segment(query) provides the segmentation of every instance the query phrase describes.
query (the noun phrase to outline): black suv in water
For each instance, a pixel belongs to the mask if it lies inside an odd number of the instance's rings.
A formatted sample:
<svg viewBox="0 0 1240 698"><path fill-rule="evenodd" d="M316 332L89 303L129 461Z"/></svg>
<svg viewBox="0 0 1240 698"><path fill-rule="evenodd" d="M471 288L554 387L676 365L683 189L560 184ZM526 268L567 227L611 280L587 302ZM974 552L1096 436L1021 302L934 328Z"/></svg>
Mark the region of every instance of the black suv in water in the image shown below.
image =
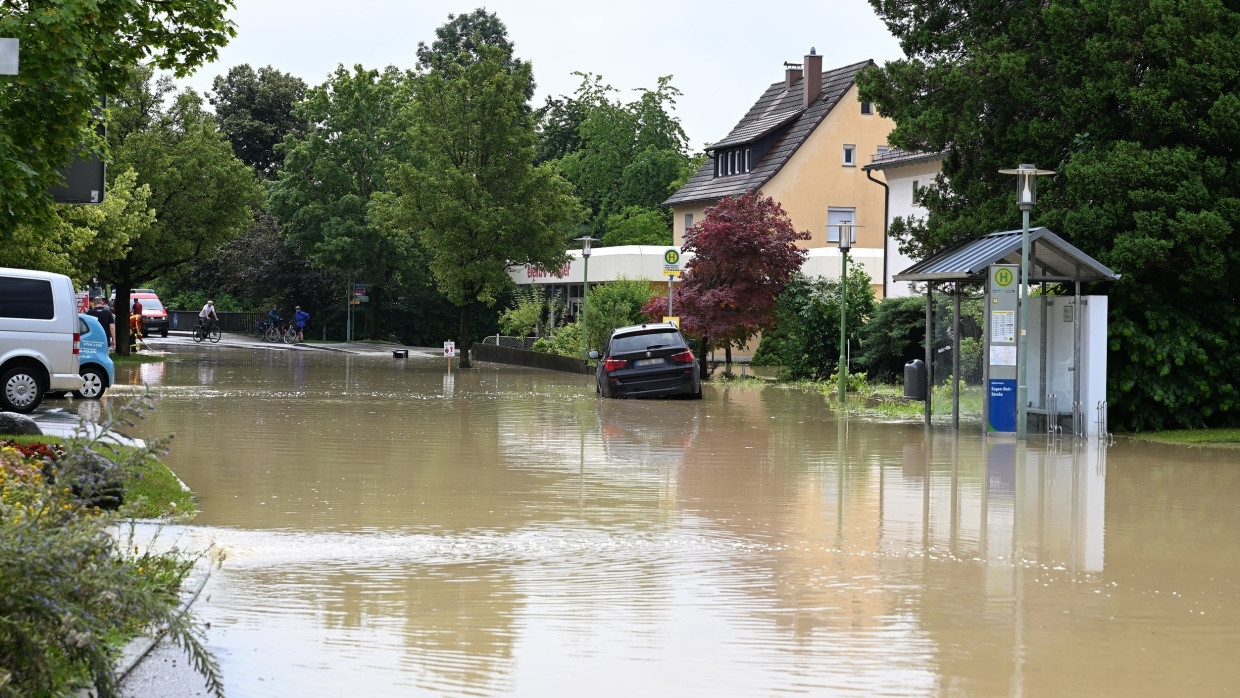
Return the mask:
<svg viewBox="0 0 1240 698"><path fill-rule="evenodd" d="M612 331L602 355L595 351L590 352L591 358L598 360L596 375L596 391L604 397L661 397L681 395L691 399L700 399L702 395L698 364L688 344L676 326L669 323L651 323L618 328Z"/></svg>

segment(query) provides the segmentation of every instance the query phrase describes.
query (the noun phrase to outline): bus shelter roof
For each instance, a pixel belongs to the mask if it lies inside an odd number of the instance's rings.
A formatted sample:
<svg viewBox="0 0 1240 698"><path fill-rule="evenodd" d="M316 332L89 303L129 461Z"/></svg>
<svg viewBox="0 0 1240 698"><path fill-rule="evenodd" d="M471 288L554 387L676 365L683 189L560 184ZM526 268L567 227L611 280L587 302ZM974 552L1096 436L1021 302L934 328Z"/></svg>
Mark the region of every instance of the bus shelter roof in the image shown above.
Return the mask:
<svg viewBox="0 0 1240 698"><path fill-rule="evenodd" d="M956 281L985 282L988 267L993 264L1021 264L1022 230L996 232L957 244L896 274L893 281L933 282ZM1039 227L1029 230L1030 254L1030 283L1042 283L1114 281L1121 276L1073 246L1047 228Z"/></svg>

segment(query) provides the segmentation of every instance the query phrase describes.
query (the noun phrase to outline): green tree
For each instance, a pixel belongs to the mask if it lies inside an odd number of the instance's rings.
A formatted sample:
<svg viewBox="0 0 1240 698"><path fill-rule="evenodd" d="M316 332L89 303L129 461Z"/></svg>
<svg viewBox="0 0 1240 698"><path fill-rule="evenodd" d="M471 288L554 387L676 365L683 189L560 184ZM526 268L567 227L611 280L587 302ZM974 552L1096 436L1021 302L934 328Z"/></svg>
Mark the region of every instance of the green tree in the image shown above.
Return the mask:
<svg viewBox="0 0 1240 698"><path fill-rule="evenodd" d="M501 47L470 38L475 53L457 53L449 63L430 60L431 69L420 72L411 107L413 158L397 170L392 184L397 195L378 202L382 215L417 233L428 254L429 265L441 293L460 309L459 346L466 347L471 339L471 317L476 301L492 306L500 293L512 284L506 269L515 263L551 268L567 263L563 232L579 215L570 187L547 166L534 166L534 122L526 101L525 86L531 83L529 63L517 61ZM464 353L461 364L468 367L468 353Z"/></svg>
<svg viewBox="0 0 1240 698"><path fill-rule="evenodd" d="M304 99L307 87L302 79L267 66L255 71L248 63L231 68L227 74L215 77L209 101L213 106L221 131L230 142L237 157L253 168L261 178L274 180L283 163L284 156L279 147L289 135L295 141L304 136L307 125L294 114L294 107Z"/></svg>
<svg viewBox="0 0 1240 698"><path fill-rule="evenodd" d="M1027 161L1060 173L1041 181L1033 223L1047 226L1123 276L1110 290L1111 321L1108 387L1112 424L1130 429L1237 425L1240 421L1240 351L1240 297L1231 277L1240 262L1240 149L1240 10L1229 4L1176 1L1154 4L1120 3L1109 0L996 3L871 1L901 43L907 58L861 74L860 93L897 123L888 141L908 150L947 152L941 177L922 194L931 215L923 225L904 225L905 247L920 256L981 232L1019 227L1013 180L996 172Z"/></svg>
<svg viewBox="0 0 1240 698"><path fill-rule="evenodd" d="M20 39L20 73L16 76L0 76L0 206L0 237L8 237L20 222L36 226L50 220L53 205L47 189L61 180L57 169L65 166L84 145L97 148L92 112L102 95L115 95L126 82L130 68L143 60L181 76L212 60L236 31L224 17L230 0L60 0L54 3L18 0L5 2L0 13L0 36Z"/></svg>
<svg viewBox="0 0 1240 698"><path fill-rule="evenodd" d="M572 99L550 100L541 112L540 155L547 157L556 156L555 166L574 186L576 194L589 211L592 234L604 234L610 217L620 213L631 205L660 211L669 230L671 226L670 211L659 206L673 191L672 184L682 178L690 160L687 154L687 139L679 122L672 114L679 91L671 83L671 76L660 77L654 90L641 90L637 99L625 104L613 98L614 88L602 82L602 75L575 73L581 77L581 83Z"/></svg>
<svg viewBox="0 0 1240 698"><path fill-rule="evenodd" d="M124 256L128 241L153 224L155 213L147 204L150 194L150 186L137 184L137 174L130 169L116 175L111 182L108 195L101 204L92 206L60 205L56 207L57 217L45 224L18 226L10 244L0 245L0 266L37 269L63 273L73 278L80 288L102 264Z"/></svg>
<svg viewBox="0 0 1240 698"><path fill-rule="evenodd" d="M620 276L616 281L591 287L587 321L587 346L591 349L602 349L611 333L617 327L639 324L646 321L642 311L654 295L650 282L644 279L634 279Z"/></svg>
<svg viewBox="0 0 1240 698"><path fill-rule="evenodd" d="M662 211L636 206L628 206L618 213L608 216L600 247L624 245L657 245L670 246L673 242L673 234Z"/></svg>
<svg viewBox="0 0 1240 698"><path fill-rule="evenodd" d="M136 171L138 183L150 188L148 204L155 212L154 222L130 235L121 257L100 261L94 275L112 283L117 291L117 308L128 308L129 289L185 265L214 255L219 246L237 236L252 221L252 208L260 202L260 193L251 170L233 156L232 149L218 131L212 118L202 110L201 99L193 92L178 95L166 110L159 110L138 130L128 133L109 133L116 172ZM149 83L138 73L120 104L148 101ZM128 352L128 326L118 322L118 348L123 354Z"/></svg>
<svg viewBox="0 0 1240 698"><path fill-rule="evenodd" d="M388 171L409 157L405 105L409 98L409 74L392 67L379 71L356 66L351 73L340 65L329 81L311 90L307 100L296 108L296 118L312 126L302 139L291 133L286 139L284 168L270 191L269 210L278 218L295 247L328 275L369 285L371 301L367 306L371 339L382 338L381 321L401 284L425 284L424 261L416 239L392 231L384 222L371 219L368 209L371 199L388 188Z"/></svg>

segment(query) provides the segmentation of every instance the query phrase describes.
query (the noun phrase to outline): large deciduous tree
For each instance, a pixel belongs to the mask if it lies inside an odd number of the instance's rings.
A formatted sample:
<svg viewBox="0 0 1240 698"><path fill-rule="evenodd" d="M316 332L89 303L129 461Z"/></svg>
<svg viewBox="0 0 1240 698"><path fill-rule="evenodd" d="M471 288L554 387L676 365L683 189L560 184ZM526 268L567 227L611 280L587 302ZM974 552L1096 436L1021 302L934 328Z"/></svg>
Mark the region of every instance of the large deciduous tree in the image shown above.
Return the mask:
<svg viewBox="0 0 1240 698"><path fill-rule="evenodd" d="M674 309L686 332L702 338L701 351L705 353L715 346L724 347L730 371L731 347L741 347L773 322L778 297L805 259L806 251L796 245L796 241L810 239L809 231L797 231L778 202L756 191L736 197L728 197L705 209L703 220L686 232L684 250L694 255L686 265L683 283L676 293ZM658 295L643 310L648 317L657 318L667 314L668 297Z"/></svg>
<svg viewBox="0 0 1240 698"><path fill-rule="evenodd" d="M411 107L413 157L394 175L393 188L397 195L386 199L380 208L388 219L416 233L427 251L430 267L441 293L461 309L458 342L465 348L471 339L471 320L474 303L492 305L511 282L506 269L513 264L556 267L567 262L563 231L579 216L570 186L547 166L535 166L535 136L533 116L527 101L526 87L533 83L530 64L516 59L501 41L483 41L482 35L464 35L459 42L471 49L446 55L431 53L423 58ZM468 366L468 351L462 357L462 366Z"/></svg>
<svg viewBox="0 0 1240 698"><path fill-rule="evenodd" d="M232 67L227 74L215 77L209 101L214 107L220 130L230 142L237 157L253 168L261 178L274 180L284 161L284 153L277 148L290 135L296 140L305 134L307 124L294 114L294 107L304 99L307 85L299 78L268 66L255 71L248 63Z"/></svg>
<svg viewBox="0 0 1240 698"><path fill-rule="evenodd" d="M672 184L682 179L691 162L687 152L687 139L679 122L672 114L679 91L671 83L671 76L660 77L655 89L642 89L638 98L626 103L612 98L615 88L603 83L600 75L577 73L582 79L574 97L548 101L541 111L540 156L550 158L557 169L573 184L577 195L589 210L591 233L602 236L615 230L609 226L612 217L634 206L657 212L662 218L667 240L671 239L670 211L660 205L673 191Z"/></svg>
<svg viewBox="0 0 1240 698"><path fill-rule="evenodd" d="M290 134L286 140L284 168L271 190L270 211L277 216L292 242L323 271L369 285L370 338L379 340L384 310L400 284L424 284L420 249L409 236L395 234L371 218L367 209L373 197L388 188L388 173L398 162L408 159L406 108L410 88L408 74L392 66L381 71L358 66L351 72L340 66L328 81L310 91L308 99L295 110L298 118L312 126L302 139Z"/></svg>
<svg viewBox="0 0 1240 698"><path fill-rule="evenodd" d="M169 107L143 111L135 106L151 104L152 85L150 71L137 71L126 91L117 100L117 110L132 115L142 111L144 116L130 120L131 129L109 132L115 172L136 171L138 184L149 186L148 206L156 211L152 223L130 235L121 257L101 261L96 275L117 287L117 309L128 309L129 289L194 261L215 255L219 246L237 236L252 221L252 208L262 200L252 171L233 155L231 148L218 131L211 116L203 111L200 97L191 92L174 96ZM127 324L118 323L118 349L127 353Z"/></svg>
<svg viewBox="0 0 1240 698"><path fill-rule="evenodd" d="M66 165L83 146L96 147L92 113L100 97L114 95L127 82L129 69L143 60L183 76L214 57L236 32L223 15L233 3L228 0L65 0L53 2L6 0L0 13L0 36L20 39L19 75L0 77L0 237L9 236L19 223L48 222L53 207L47 190L61 180L57 169Z"/></svg>
<svg viewBox="0 0 1240 698"><path fill-rule="evenodd" d="M859 76L861 94L897 123L889 142L909 150L947 152L942 175L922 196L930 212L927 222L897 222L909 248L919 257L958 240L1020 225L1011 179L996 172L1026 162L1058 171L1057 177L1042 179L1033 223L1045 225L1124 276L1109 290L1111 314L1108 388L1112 424L1131 429L1236 425L1240 422L1240 287L1234 280L1240 260L1240 10L1229 3L1172 0L1160 3L1132 3L1107 0L991 3L870 0L900 41L907 57Z"/></svg>

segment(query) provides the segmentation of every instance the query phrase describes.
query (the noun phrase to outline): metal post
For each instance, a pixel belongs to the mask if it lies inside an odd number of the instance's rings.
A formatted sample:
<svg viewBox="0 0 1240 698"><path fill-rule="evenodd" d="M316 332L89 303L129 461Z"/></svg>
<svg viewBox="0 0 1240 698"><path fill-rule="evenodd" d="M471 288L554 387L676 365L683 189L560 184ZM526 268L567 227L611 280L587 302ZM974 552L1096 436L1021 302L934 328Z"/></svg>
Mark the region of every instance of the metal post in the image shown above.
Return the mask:
<svg viewBox="0 0 1240 698"><path fill-rule="evenodd" d="M588 289L588 264L589 256L587 253L584 257L583 286L582 325L582 357L588 359L587 332Z"/></svg>
<svg viewBox="0 0 1240 698"><path fill-rule="evenodd" d="M954 286L953 303L952 371L953 388L952 393L952 422L953 430L959 430L959 402L960 368L959 360L960 348L960 283L956 282Z"/></svg>
<svg viewBox="0 0 1240 698"><path fill-rule="evenodd" d="M1017 376L1018 380L1017 395L1018 406L1017 423L1017 440L1027 440L1027 347L1029 275L1029 241L1030 211L1025 208L1022 212L1021 278L1018 309L1019 321L1017 359Z"/></svg>
<svg viewBox="0 0 1240 698"><path fill-rule="evenodd" d="M931 426L932 420L933 365L933 310L932 285L927 281L926 294L926 304L925 315L926 333L925 338L926 398L924 404L924 423L927 427Z"/></svg>
<svg viewBox="0 0 1240 698"><path fill-rule="evenodd" d="M668 280L669 288L668 311L668 316L674 316L673 306L674 298L674 283L675 275L669 275Z"/></svg>
<svg viewBox="0 0 1240 698"><path fill-rule="evenodd" d="M846 399L847 365L846 346L847 280L847 271L848 247L841 243L841 291L840 296L841 300L840 323L840 350L838 384L839 403L843 406ZM845 226L841 226L840 236L842 241L845 234L851 236L851 231Z"/></svg>

